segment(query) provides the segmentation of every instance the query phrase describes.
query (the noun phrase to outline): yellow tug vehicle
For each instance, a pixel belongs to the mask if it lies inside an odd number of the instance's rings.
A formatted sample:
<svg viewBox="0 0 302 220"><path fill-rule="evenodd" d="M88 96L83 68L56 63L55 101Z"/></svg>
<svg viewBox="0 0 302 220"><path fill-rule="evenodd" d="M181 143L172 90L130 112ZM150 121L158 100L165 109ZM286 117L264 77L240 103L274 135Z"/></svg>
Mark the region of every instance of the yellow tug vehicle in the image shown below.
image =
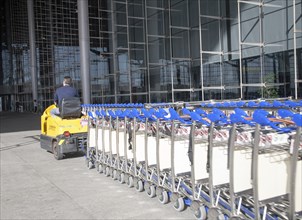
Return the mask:
<svg viewBox="0 0 302 220"><path fill-rule="evenodd" d="M46 109L41 117L41 128L40 143L42 148L54 154L55 159L60 160L64 158L68 154L77 153L81 152L85 153L86 146L87 132L87 117L81 114L81 106L79 98L69 98L64 100L62 100L62 104L60 108L60 115L51 115L51 110L57 107L55 105L51 105Z"/></svg>

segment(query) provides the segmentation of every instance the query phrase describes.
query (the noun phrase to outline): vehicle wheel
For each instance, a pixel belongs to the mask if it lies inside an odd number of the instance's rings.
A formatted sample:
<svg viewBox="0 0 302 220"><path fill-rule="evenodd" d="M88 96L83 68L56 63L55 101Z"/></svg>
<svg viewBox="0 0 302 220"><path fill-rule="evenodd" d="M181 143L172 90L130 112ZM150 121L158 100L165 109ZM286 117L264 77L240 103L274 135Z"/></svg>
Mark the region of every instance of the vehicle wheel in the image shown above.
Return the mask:
<svg viewBox="0 0 302 220"><path fill-rule="evenodd" d="M105 170L105 176L108 177L110 176L110 168L107 166Z"/></svg>
<svg viewBox="0 0 302 220"><path fill-rule="evenodd" d="M154 185L150 185L147 189L146 191L148 196L151 198L154 198L156 195L156 189Z"/></svg>
<svg viewBox="0 0 302 220"><path fill-rule="evenodd" d="M114 169L112 175L113 180L117 180L117 170Z"/></svg>
<svg viewBox="0 0 302 220"><path fill-rule="evenodd" d="M207 218L207 214L205 206L200 206L194 213L194 217L199 220L206 220Z"/></svg>
<svg viewBox="0 0 302 220"><path fill-rule="evenodd" d="M136 186L136 191L141 192L144 190L143 180L142 182L142 180L138 180Z"/></svg>
<svg viewBox="0 0 302 220"><path fill-rule="evenodd" d="M63 159L63 155L60 151L60 147L55 139L52 143L52 148L55 159L59 160Z"/></svg>
<svg viewBox="0 0 302 220"><path fill-rule="evenodd" d="M125 182L125 177L124 173L120 173L120 176L119 174L118 179L119 183L124 184Z"/></svg>
<svg viewBox="0 0 302 220"><path fill-rule="evenodd" d="M134 185L133 177L131 176L129 176L127 184L129 188L132 188Z"/></svg>
<svg viewBox="0 0 302 220"><path fill-rule="evenodd" d="M179 198L174 202L173 206L175 210L180 212L184 210L185 208L185 206L184 199L180 197L181 198Z"/></svg>
<svg viewBox="0 0 302 220"><path fill-rule="evenodd" d="M225 218L223 214L221 212L217 207L212 207L214 208L210 208L208 212L208 219L211 220L224 220Z"/></svg>
<svg viewBox="0 0 302 220"><path fill-rule="evenodd" d="M164 190L163 190L161 194L157 196L159 197L158 198L160 202L160 203L164 204L168 203L169 199L168 192Z"/></svg>

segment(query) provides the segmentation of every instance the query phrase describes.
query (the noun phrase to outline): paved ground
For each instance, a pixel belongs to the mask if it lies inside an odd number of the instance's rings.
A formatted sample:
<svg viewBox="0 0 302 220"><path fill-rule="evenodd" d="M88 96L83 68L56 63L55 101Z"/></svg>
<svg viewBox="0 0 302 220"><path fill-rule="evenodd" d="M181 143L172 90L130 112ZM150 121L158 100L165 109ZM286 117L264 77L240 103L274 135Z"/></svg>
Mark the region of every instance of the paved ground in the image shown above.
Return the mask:
<svg viewBox="0 0 302 220"><path fill-rule="evenodd" d="M0 141L1 145L0 150L1 167L0 172L1 181L0 188L0 219L194 219L190 208L180 213L174 210L171 203L164 205L160 204L156 198L150 199L145 192L140 193L107 177L102 174L98 174L95 170L88 170L84 164L84 157L75 157L58 161L53 158L53 155L40 148L39 141L40 115L29 113L7 113L0 112Z"/></svg>

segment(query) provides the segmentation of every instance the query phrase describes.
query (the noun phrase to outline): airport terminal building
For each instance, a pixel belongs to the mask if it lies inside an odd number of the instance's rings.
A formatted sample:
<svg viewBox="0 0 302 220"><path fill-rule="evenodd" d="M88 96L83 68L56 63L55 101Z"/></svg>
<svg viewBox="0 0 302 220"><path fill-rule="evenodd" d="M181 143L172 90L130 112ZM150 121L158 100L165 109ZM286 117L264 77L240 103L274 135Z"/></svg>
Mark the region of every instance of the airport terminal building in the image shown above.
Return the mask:
<svg viewBox="0 0 302 220"><path fill-rule="evenodd" d="M40 111L53 102L53 93L61 84L64 76L68 75L73 78L73 84L79 91L84 103L108 103L198 101L213 99L217 100L271 98L292 96L297 99L302 99L302 0L48 0L11 0L1 1L0 14L1 43L0 52L0 97L2 110L15 109L15 103L19 102L27 110L33 110L33 99L38 100Z"/></svg>

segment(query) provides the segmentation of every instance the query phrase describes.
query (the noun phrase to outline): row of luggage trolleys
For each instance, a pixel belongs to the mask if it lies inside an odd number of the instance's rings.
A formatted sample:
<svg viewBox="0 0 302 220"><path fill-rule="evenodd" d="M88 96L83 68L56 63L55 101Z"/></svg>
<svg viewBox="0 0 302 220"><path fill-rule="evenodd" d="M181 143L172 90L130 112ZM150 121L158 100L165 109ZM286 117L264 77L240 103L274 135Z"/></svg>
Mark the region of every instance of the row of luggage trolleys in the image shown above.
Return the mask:
<svg viewBox="0 0 302 220"><path fill-rule="evenodd" d="M171 202L177 211L182 211L189 205L196 219L301 219L302 213L302 149L301 136L302 116L300 110L302 103L297 101L277 102L265 102L241 102L222 102L213 104L197 103L117 104L95 104L83 105L83 111L89 115L88 138L86 161L88 168L95 167L97 171L135 188L138 192L145 191L150 198L155 197L163 204Z"/></svg>

